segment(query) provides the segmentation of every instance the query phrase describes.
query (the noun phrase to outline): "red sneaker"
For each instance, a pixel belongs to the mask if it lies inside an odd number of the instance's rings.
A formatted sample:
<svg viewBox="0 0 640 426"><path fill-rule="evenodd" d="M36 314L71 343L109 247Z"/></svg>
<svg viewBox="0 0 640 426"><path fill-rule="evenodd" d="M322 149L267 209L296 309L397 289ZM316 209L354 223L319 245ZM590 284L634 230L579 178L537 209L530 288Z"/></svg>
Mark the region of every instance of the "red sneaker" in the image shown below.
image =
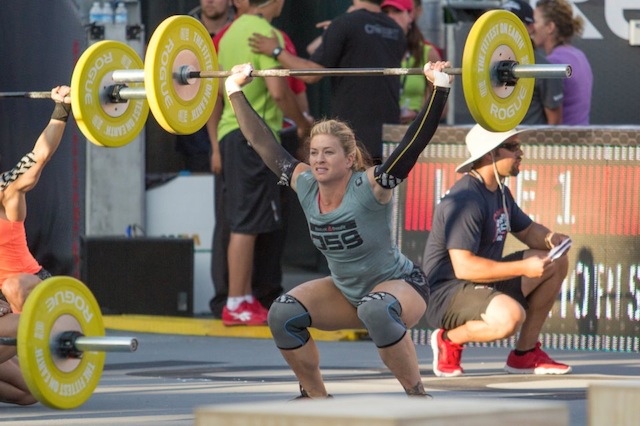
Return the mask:
<svg viewBox="0 0 640 426"><path fill-rule="evenodd" d="M433 371L436 376L441 377L455 377L463 374L463 370L460 365L463 346L449 341L444 341L442 337L444 330L440 329L433 330L431 337L431 345L433 352Z"/></svg>
<svg viewBox="0 0 640 426"><path fill-rule="evenodd" d="M547 353L540 349L541 343L537 342L534 350L520 356L516 355L515 351L511 351L509 355L504 369L509 373L516 374L557 375L566 374L571 372L571 367L565 364L559 363L550 358Z"/></svg>
<svg viewBox="0 0 640 426"><path fill-rule="evenodd" d="M254 298L253 303L248 303L247 301L247 304L252 311L258 315L264 317L266 321L268 314L268 309L265 308L258 300Z"/></svg>
<svg viewBox="0 0 640 426"><path fill-rule="evenodd" d="M249 326L266 325L266 317L257 314L253 311L248 303L244 302L234 310L230 310L225 306L222 312L222 321L225 326L245 325Z"/></svg>

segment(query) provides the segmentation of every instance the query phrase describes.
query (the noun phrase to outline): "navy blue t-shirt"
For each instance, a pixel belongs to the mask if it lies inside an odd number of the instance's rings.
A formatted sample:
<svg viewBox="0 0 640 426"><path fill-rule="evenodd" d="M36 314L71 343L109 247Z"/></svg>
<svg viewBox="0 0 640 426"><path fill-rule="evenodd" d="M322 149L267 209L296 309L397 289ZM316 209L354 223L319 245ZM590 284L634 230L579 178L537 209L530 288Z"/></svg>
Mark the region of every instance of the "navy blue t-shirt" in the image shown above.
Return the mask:
<svg viewBox="0 0 640 426"><path fill-rule="evenodd" d="M501 260L505 242L508 232L508 222L512 232L521 232L533 222L517 205L508 187L504 186L504 193L508 214L508 220L503 207L501 190L490 191L482 182L470 175L465 175L450 189L435 208L432 226L428 239L423 259L423 269L428 278L431 295L431 302L428 308L428 318L441 318L448 305L454 292L448 290L447 286L460 284L466 282L456 278L448 251L450 249L468 250L478 256L498 261ZM439 323L431 325L437 327Z"/></svg>

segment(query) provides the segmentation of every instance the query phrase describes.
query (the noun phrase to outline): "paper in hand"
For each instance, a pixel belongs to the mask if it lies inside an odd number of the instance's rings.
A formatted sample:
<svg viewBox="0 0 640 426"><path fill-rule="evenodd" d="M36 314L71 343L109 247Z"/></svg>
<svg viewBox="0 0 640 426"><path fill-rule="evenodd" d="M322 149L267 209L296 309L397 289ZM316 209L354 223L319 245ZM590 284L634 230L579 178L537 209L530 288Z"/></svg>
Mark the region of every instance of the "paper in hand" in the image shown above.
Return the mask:
<svg viewBox="0 0 640 426"><path fill-rule="evenodd" d="M549 257L552 261L557 259L565 253L571 247L572 243L572 242L571 238L566 238L559 244L555 246L550 250L548 255Z"/></svg>

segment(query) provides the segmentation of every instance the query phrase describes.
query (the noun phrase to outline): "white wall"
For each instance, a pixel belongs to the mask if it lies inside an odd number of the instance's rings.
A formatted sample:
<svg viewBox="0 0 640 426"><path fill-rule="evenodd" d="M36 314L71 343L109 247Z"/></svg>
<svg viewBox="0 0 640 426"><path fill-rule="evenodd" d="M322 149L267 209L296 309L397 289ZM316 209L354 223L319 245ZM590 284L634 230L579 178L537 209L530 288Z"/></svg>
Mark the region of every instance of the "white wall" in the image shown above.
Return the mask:
<svg viewBox="0 0 640 426"><path fill-rule="evenodd" d="M214 289L210 271L212 235L215 222L214 214L213 183L213 176L206 174L196 174L192 175L181 175L159 186L146 190L146 235L154 237L186 237L194 239L194 299L193 304L194 314L210 314L209 302L214 295Z"/></svg>

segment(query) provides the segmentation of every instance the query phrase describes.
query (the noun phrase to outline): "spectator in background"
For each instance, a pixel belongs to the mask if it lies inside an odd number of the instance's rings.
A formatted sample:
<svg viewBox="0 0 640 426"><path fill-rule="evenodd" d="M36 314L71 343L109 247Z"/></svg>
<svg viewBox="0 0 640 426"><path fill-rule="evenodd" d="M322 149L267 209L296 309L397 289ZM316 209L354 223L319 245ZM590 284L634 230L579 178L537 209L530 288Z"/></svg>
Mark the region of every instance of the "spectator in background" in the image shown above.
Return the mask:
<svg viewBox="0 0 640 426"><path fill-rule="evenodd" d="M549 79L537 78L535 80L532 100L529 109L521 122L525 125L557 125L562 123L563 81L560 79ZM530 36L533 34L535 25L533 8L526 2L522 0L511 0L502 5L502 9L512 12L523 22ZM534 58L536 64L550 64L541 50L542 49L534 47Z"/></svg>
<svg viewBox="0 0 640 426"><path fill-rule="evenodd" d="M253 283L255 252L258 236L279 230L283 226L279 189L277 180L248 143L241 131L228 99L224 96L224 106L221 112L214 110L214 120L217 124L215 133L214 144L219 141L219 153L222 161L221 172L223 183L223 201L225 218L231 229L227 251L228 275L228 296L222 312L222 320L224 325L265 325L267 311L261 303L256 300L252 291ZM273 29L270 22L281 13L285 0L249 0L249 9L233 21L219 42L218 57L221 69L229 69L237 63L253 62L261 69L277 68L281 64L272 56L252 54L247 40L253 32L270 35ZM293 120L296 124L299 136L307 135L310 125L285 80L280 78L264 78L258 80L246 93L275 134L282 130L283 115ZM277 248L272 252L263 254L271 264L280 263L281 248Z"/></svg>
<svg viewBox="0 0 640 426"><path fill-rule="evenodd" d="M189 12L189 15L199 19L213 38L227 23L229 23L233 18L234 14L232 8L232 0L200 0L200 6Z"/></svg>
<svg viewBox="0 0 640 426"><path fill-rule="evenodd" d="M383 13L380 6L383 0L353 0L353 6L345 13L332 20L322 35L322 42L308 61L279 48L277 60L286 68L292 69L331 68L399 68L406 49L406 40L403 31L396 22ZM355 132L357 139L363 141L374 162L378 164L382 162L382 127L384 123L398 124L400 116L400 80L398 76L366 78L357 77L331 77L331 116L347 122ZM275 38L255 33L251 39L252 50L270 56L278 46L274 46ZM299 77L307 83L314 83L320 80L322 76Z"/></svg>
<svg viewBox="0 0 640 426"><path fill-rule="evenodd" d="M422 12L422 5L420 0L385 0L381 6L383 11L403 28L407 39L407 50L401 64L401 68L420 68L427 62L434 62L441 61L442 57L439 49L425 39L418 26L418 20ZM400 123L409 124L416 116L425 101L429 97L432 90L432 84L420 75L405 75L400 77L401 86L400 93L400 104L401 110ZM443 114L446 114L446 106Z"/></svg>
<svg viewBox="0 0 640 426"><path fill-rule="evenodd" d="M562 107L562 125L589 125L593 82L592 70L585 54L577 48L571 45L571 39L576 34L580 35L583 30L583 19L578 16L574 17L571 3L565 0L539 0L534 11L534 25L533 38L535 46L543 48L546 52L548 62L556 64L571 64L573 72L572 77L563 80L563 87L564 95Z"/></svg>
<svg viewBox="0 0 640 426"><path fill-rule="evenodd" d="M214 137L210 138L211 150L211 161L210 168L214 175L214 230L212 240L211 274L214 288L214 295L209 304L213 317L221 319L223 310L226 304L228 295L228 267L227 252L230 235L230 229L224 214L224 195L223 180L221 175L222 165L217 138L217 125L213 124L212 131ZM232 0L232 10L234 19L249 9L248 0ZM214 49L218 51L219 41L230 25L231 21L218 31L213 38ZM216 108L223 103L223 99L220 95L216 102ZM221 110L217 110L211 115L213 117L221 115Z"/></svg>
<svg viewBox="0 0 640 426"><path fill-rule="evenodd" d="M288 214L288 203L291 190L285 187L281 187L282 218L283 224L282 228L273 232L258 235L255 246L252 280L253 295L264 306L268 308L274 299L282 293L282 266L280 262L272 262L273 258L280 258L285 245ZM222 318L222 312L227 302L229 291L229 284L227 250L229 242L230 230L225 218L223 198L223 182L220 176L222 169L219 152L213 152L212 162L215 184L215 225L212 246L211 274L214 287L214 295L209 304L214 318ZM287 81L296 98L299 108L307 118L311 120L305 82L299 79L288 76ZM294 121L285 118L281 132L281 143L293 156L300 146ZM232 0L235 20L250 9L249 0ZM294 44L285 32L278 30L283 38L285 49L295 55L296 51ZM221 40L230 26L230 21L212 39L217 52ZM218 150L218 144L213 144L212 151ZM224 101L221 96L218 101L221 105Z"/></svg>
<svg viewBox="0 0 640 426"><path fill-rule="evenodd" d="M180 135L176 137L176 151L183 155L184 161L184 169L191 172L207 173L211 172L211 145L210 136L206 125L202 128L193 134L187 135ZM206 28L212 38L232 19L231 0L201 0L200 5L189 12L189 15L199 20Z"/></svg>
<svg viewBox="0 0 640 426"><path fill-rule="evenodd" d="M301 109L305 114L309 114L309 107L306 89L306 84L300 79L293 77L287 77L287 81L289 86L296 96L297 101ZM249 9L249 0L232 0L235 11L235 18L239 17ZM297 55L296 49L294 43L284 31L277 29L284 41L284 49L294 55ZM228 23L213 39L215 49L218 50L219 43L231 23ZM274 47L271 51L265 53L273 56L277 52L276 49L280 46L274 30L273 34L275 42Z"/></svg>

